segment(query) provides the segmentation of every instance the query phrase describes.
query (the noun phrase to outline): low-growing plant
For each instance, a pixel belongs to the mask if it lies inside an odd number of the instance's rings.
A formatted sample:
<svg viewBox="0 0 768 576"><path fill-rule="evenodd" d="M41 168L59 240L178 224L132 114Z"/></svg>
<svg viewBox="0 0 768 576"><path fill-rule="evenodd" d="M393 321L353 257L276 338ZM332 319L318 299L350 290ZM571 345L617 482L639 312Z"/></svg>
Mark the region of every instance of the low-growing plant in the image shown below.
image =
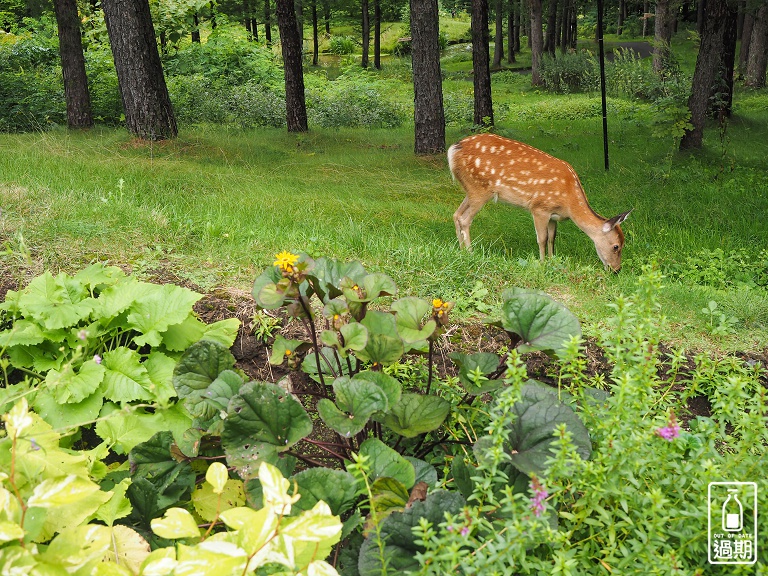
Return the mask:
<svg viewBox="0 0 768 576"><path fill-rule="evenodd" d="M340 55L353 54L357 46L354 39L348 36L332 36L329 41L329 52L333 54Z"/></svg>

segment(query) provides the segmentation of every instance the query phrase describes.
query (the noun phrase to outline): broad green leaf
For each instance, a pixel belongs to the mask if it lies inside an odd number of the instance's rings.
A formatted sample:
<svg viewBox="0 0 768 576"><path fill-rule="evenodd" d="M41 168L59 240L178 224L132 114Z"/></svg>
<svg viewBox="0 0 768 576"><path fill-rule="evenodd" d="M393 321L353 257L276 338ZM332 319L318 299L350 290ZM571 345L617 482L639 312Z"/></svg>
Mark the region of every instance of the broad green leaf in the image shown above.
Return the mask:
<svg viewBox="0 0 768 576"><path fill-rule="evenodd" d="M206 472L206 481L211 487L214 494L221 494L228 479L228 472L226 467L220 462L213 462L208 468Z"/></svg>
<svg viewBox="0 0 768 576"><path fill-rule="evenodd" d="M190 411L197 416L212 417L208 407L204 402L209 388L222 372L233 369L235 363L235 359L231 352L222 344L208 340L201 340L188 348L180 360L173 373L173 384L179 396ZM204 407L195 407L203 402Z"/></svg>
<svg viewBox="0 0 768 576"><path fill-rule="evenodd" d="M174 359L155 349L152 350L143 363L143 365L151 382L149 390L154 397L155 401L164 406L168 405L170 399L176 396L177 394L172 382L174 370L177 363Z"/></svg>
<svg viewBox="0 0 768 576"><path fill-rule="evenodd" d="M90 290L100 292L104 289L119 282L125 281L127 277L124 271L120 268L116 266L108 266L100 262L98 262L88 266L74 275L74 279Z"/></svg>
<svg viewBox="0 0 768 576"><path fill-rule="evenodd" d="M436 396L409 393L402 395L398 403L391 407L381 420L383 424L400 435L410 438L439 428L449 413L451 405L447 400Z"/></svg>
<svg viewBox="0 0 768 576"><path fill-rule="evenodd" d="M194 546L178 545L178 562L173 566L173 576L213 576L236 575L248 573L246 569L248 558L244 550L230 542L209 539ZM157 571L156 576L164 576L169 573L166 569L165 573ZM144 571L141 576L150 576Z"/></svg>
<svg viewBox="0 0 768 576"><path fill-rule="evenodd" d="M400 399L402 392L402 386L395 378L383 372L367 370L356 373L352 380L360 379L372 382L378 386L384 393L387 398L389 407L395 405Z"/></svg>
<svg viewBox="0 0 768 576"><path fill-rule="evenodd" d="M116 525L111 528L111 543L108 551L105 557L105 560L116 563L127 568L130 574L138 574L142 563L150 555L150 545L140 534L131 528L121 525Z"/></svg>
<svg viewBox="0 0 768 576"><path fill-rule="evenodd" d="M409 490L415 483L415 471L413 465L402 457L400 454L376 438L369 438L362 443L359 453L368 457L368 463L372 480L383 477L391 477L399 481Z"/></svg>
<svg viewBox="0 0 768 576"><path fill-rule="evenodd" d="M151 520L151 525L152 531L160 537L170 539L193 538L198 538L202 535L193 517L187 510L179 508L171 508L167 510L162 518L156 518Z"/></svg>
<svg viewBox="0 0 768 576"><path fill-rule="evenodd" d="M189 346L202 339L205 333L206 325L193 315L188 315L182 322L171 325L162 333L162 342L165 348L170 351L181 352L185 351Z"/></svg>
<svg viewBox="0 0 768 576"><path fill-rule="evenodd" d="M275 508L278 514L289 514L291 506L301 497L297 494L288 494L291 487L290 481L284 477L278 468L263 461L259 467L258 477L261 483L262 489L263 499L265 507L270 507Z"/></svg>
<svg viewBox="0 0 768 576"><path fill-rule="evenodd" d="M341 335L344 339L344 349L358 351L364 348L367 344L368 334L367 328L363 325L357 322L351 322L341 326L340 331Z"/></svg>
<svg viewBox="0 0 768 576"><path fill-rule="evenodd" d="M451 464L451 473L453 477L455 485L465 498L469 498L474 490L474 483L472 480L472 474L474 473L474 469L466 463L465 456L460 454L455 456L454 457Z"/></svg>
<svg viewBox="0 0 768 576"><path fill-rule="evenodd" d="M382 561L386 561L387 573L405 573L409 571L418 571L420 566L416 555L426 550L416 543L412 530L424 518L434 526L444 522L446 513L459 514L466 503L460 494L451 491L439 490L431 494L423 501L416 501L403 511L390 514L380 525L378 537L385 543L382 558L376 534L372 533L362 545L359 557L358 568L360 576L380 576L383 569Z"/></svg>
<svg viewBox="0 0 768 576"><path fill-rule="evenodd" d="M103 405L103 397L97 393L92 394L80 402L63 404L58 402L50 390L41 389L34 395L33 406L34 410L47 422L56 429L72 428L90 423L96 420Z"/></svg>
<svg viewBox="0 0 768 576"><path fill-rule="evenodd" d="M22 292L19 298L19 307L25 317L31 318L43 325L46 330L53 330L74 326L89 316L91 312L90 303L82 301L90 295L82 284L61 272L55 279L48 271L34 279L30 283Z"/></svg>
<svg viewBox="0 0 768 576"><path fill-rule="evenodd" d="M157 408L152 414L140 409L134 409L130 411L118 411L110 413L115 407L106 404L100 416L109 414L109 418L100 419L96 425L96 433L103 439L112 445L112 449L118 453L126 453L130 451L137 445L148 440L160 430L169 430L180 439L184 432L193 422L181 404L175 404L165 408Z"/></svg>
<svg viewBox="0 0 768 576"><path fill-rule="evenodd" d="M429 487L433 488L437 486L438 482L438 476L437 471L434 467L423 460L413 457L405 456L405 459L409 461L414 467L415 473L415 483L421 482L425 482Z"/></svg>
<svg viewBox="0 0 768 576"><path fill-rule="evenodd" d="M436 327L436 323L433 319L429 319L424 323L425 316L432 311L432 305L425 300L414 297L407 297L397 300L392 304L391 309L396 312L396 323L399 335L407 344L412 344L426 340L433 334Z"/></svg>
<svg viewBox="0 0 768 576"><path fill-rule="evenodd" d="M46 479L35 486L33 493L26 502L29 507L55 508L82 501L99 491L99 486L86 478L74 475L63 477Z"/></svg>
<svg viewBox="0 0 768 576"><path fill-rule="evenodd" d="M228 348L232 346L237 337L241 322L236 318L227 318L206 325L204 331L202 338L219 343Z"/></svg>
<svg viewBox="0 0 768 576"><path fill-rule="evenodd" d="M0 544L4 544L4 543L22 539L25 535L25 530L18 524L14 522L4 520L0 522Z"/></svg>
<svg viewBox="0 0 768 576"><path fill-rule="evenodd" d="M76 373L71 365L66 365L62 371L50 370L47 374L45 380L45 386L49 389L58 403L79 403L94 393L105 378L106 371L105 366L98 364L93 360L88 360L82 364Z"/></svg>
<svg viewBox="0 0 768 576"><path fill-rule="evenodd" d="M282 277L280 271L275 267L271 267L266 269L260 276L256 278L252 291L252 295L258 306L262 308L269 309L272 307L277 308L281 306L283 301L282 294L278 299L279 303L273 307L274 301L270 298L271 294L268 290L267 301L263 301L260 299L260 295L263 288L268 285L275 285Z"/></svg>
<svg viewBox="0 0 768 576"><path fill-rule="evenodd" d="M555 394L543 389L539 385L529 382L523 386L521 399L515 405L513 409L517 417L509 428L508 440L504 447L506 452L510 454L510 463L517 470L527 475L544 473L547 460L552 456L551 450L556 439L555 430L560 424L565 424L570 432L577 452L582 458L587 459L591 453L591 439L586 428L572 409L558 400ZM485 458L485 437L479 440L474 449L478 459Z"/></svg>
<svg viewBox="0 0 768 576"><path fill-rule="evenodd" d="M356 282L362 294L361 296L356 290L346 288L342 290L348 302L369 302L381 296L392 296L396 294L397 290L395 282L388 276L382 273L371 273L363 277L362 282Z"/></svg>
<svg viewBox="0 0 768 576"><path fill-rule="evenodd" d="M321 257L315 261L309 275L313 280L312 284L318 296L323 303L328 303L329 301L342 295L342 291L340 286L345 277L355 283L361 282L367 273L362 265L358 261L346 262L342 262L332 259Z"/></svg>
<svg viewBox="0 0 768 576"><path fill-rule="evenodd" d="M301 499L294 504L294 509L303 510L310 510L319 500L327 503L333 515L339 516L350 510L357 500L357 483L352 475L346 471L327 468L311 468L298 473L291 479L297 483Z"/></svg>
<svg viewBox="0 0 768 576"><path fill-rule="evenodd" d="M242 480L225 479L224 483L220 485L220 489L218 494L210 483L204 483L192 493L192 503L198 515L204 520L210 522L214 520L220 512L233 508L244 506L246 502L245 494Z"/></svg>
<svg viewBox="0 0 768 576"><path fill-rule="evenodd" d="M349 308L347 302L342 298L335 298L328 301L323 308L323 316L329 319L332 319L336 316L342 316L349 313Z"/></svg>
<svg viewBox="0 0 768 576"><path fill-rule="evenodd" d="M192 312L192 307L203 296L188 289L171 284L167 284L160 286L155 286L131 306L131 311L127 317L127 325L142 334L134 337L133 341L138 347L147 344L158 347L162 341L161 333L165 332L169 326L183 322Z"/></svg>
<svg viewBox="0 0 768 576"><path fill-rule="evenodd" d="M581 337L579 319L564 306L542 293L517 289L504 291L505 300L502 306L501 325L507 331L517 335L523 340L518 346L519 352L540 351L552 351L556 354L561 351L569 339L574 336Z"/></svg>
<svg viewBox="0 0 768 576"><path fill-rule="evenodd" d="M309 510L304 511L297 517L293 517L284 521L280 528L280 534L298 541L313 542L325 542L326 545L338 543L342 528L342 524L338 517L331 514L330 508L324 501L319 501Z"/></svg>
<svg viewBox="0 0 768 576"><path fill-rule="evenodd" d="M126 310L137 300L142 298L147 294L148 290L152 290L151 285L139 281L134 277L126 277L118 283L108 287L102 291L92 304L94 319L110 319L116 317Z"/></svg>
<svg viewBox="0 0 768 576"><path fill-rule="evenodd" d="M111 544L111 530L105 526L97 525L86 525L73 528L57 535L50 544L40 556L42 561L64 569L66 573L85 574L91 574L107 554Z"/></svg>
<svg viewBox="0 0 768 576"><path fill-rule="evenodd" d="M371 503L377 512L381 514L387 514L399 509L403 509L409 500L409 494L402 482L390 477L382 477L375 480L371 485L371 492L372 496Z"/></svg>
<svg viewBox="0 0 768 576"><path fill-rule="evenodd" d="M96 512L95 517L102 521L108 526L112 526L116 520L126 517L131 511L131 505L126 495L127 490L130 485L130 479L126 478L115 485L111 491L110 499L106 502L102 504Z"/></svg>
<svg viewBox="0 0 768 576"><path fill-rule="evenodd" d="M222 444L227 454L248 448L253 443L263 442L271 444L281 451L287 450L294 444L312 432L312 422L303 407L293 396L274 384L252 381L245 384L230 402L222 436Z"/></svg>
<svg viewBox="0 0 768 576"><path fill-rule="evenodd" d="M302 340L288 339L279 334L277 334L274 341L271 354L269 360L270 364L275 365L280 365L290 356L301 352L309 347L310 345Z"/></svg>
<svg viewBox="0 0 768 576"><path fill-rule="evenodd" d="M125 403L137 400L154 401L155 397L152 391L154 384L150 378L146 368L141 362L141 357L136 350L125 347L119 347L104 354L101 366L105 369L104 376L104 398L120 403Z"/></svg>
<svg viewBox="0 0 768 576"><path fill-rule="evenodd" d="M320 369L325 377L337 377L341 375L350 375L350 365L352 374L358 369L359 362L356 357L349 355L341 362L337 357L337 353L332 347L321 347L320 358ZM301 365L301 370L306 373L314 380L319 382L317 366L316 355L312 350L305 357Z"/></svg>
<svg viewBox="0 0 768 576"><path fill-rule="evenodd" d="M395 338L386 335L378 334L369 334L369 338L365 348L357 352L357 356L361 361L379 364L384 366L392 364L398 361L403 355L405 351L403 342L399 337Z"/></svg>
<svg viewBox="0 0 768 576"><path fill-rule="evenodd" d="M388 407L388 401L386 396L379 386L371 382L361 379L351 379L345 375L334 381L333 385L336 401L336 405L329 399L321 399L317 405L318 414L328 426L343 436L348 438L361 431L367 423L371 415L378 411L385 411Z"/></svg>
<svg viewBox="0 0 768 576"><path fill-rule="evenodd" d="M46 335L40 328L38 324L25 319L15 321L11 328L0 333L0 349L18 345L28 346L42 343L46 339Z"/></svg>

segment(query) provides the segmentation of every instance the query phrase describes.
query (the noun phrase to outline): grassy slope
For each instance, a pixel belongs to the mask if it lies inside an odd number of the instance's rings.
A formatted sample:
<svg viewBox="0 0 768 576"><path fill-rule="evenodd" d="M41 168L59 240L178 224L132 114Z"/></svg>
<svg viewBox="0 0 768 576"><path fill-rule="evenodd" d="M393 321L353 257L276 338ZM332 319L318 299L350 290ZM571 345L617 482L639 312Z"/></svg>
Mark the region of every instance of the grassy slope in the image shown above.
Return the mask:
<svg viewBox="0 0 768 576"><path fill-rule="evenodd" d="M123 130L96 130L85 134L64 132L0 136L0 241L18 252L20 232L33 253L36 273L44 267L74 270L97 258L128 265L139 271L162 265L207 290L218 284L248 290L254 277L283 249L361 260L366 266L392 274L404 292L464 301L479 280L495 302L503 286L528 286L546 290L569 305L588 326L598 326L613 297L632 291L641 264L657 254L659 259L682 261L702 248L747 249L754 252L768 245L768 167L768 113L765 93L739 94L724 153L717 130L710 126L704 151L696 155L678 155L671 145L654 141L632 115L611 117L611 170L603 170L600 117L564 121L544 112L553 98L511 86L498 86L498 101L507 107L497 120L499 133L528 142L570 162L580 175L595 210L608 217L633 206L636 210L626 225L625 270L618 276L602 271L590 240L571 223L560 224L557 259L541 267L529 214L503 206L488 206L478 215L472 228L475 252L459 251L451 218L463 194L450 178L444 157L418 158L413 155L411 130L317 130L299 136L266 129L251 131L205 127L183 129L178 141L159 144L137 143ZM705 288L673 286L662 296L674 329L670 341L697 348L763 349L768 338L768 298L763 290L747 294L717 293ZM701 308L712 298L741 320L738 335L713 339L706 335ZM589 96L561 97L558 107L581 106ZM0 262L3 275L14 274L14 256L5 256ZM449 143L467 134L466 130L450 129Z"/></svg>

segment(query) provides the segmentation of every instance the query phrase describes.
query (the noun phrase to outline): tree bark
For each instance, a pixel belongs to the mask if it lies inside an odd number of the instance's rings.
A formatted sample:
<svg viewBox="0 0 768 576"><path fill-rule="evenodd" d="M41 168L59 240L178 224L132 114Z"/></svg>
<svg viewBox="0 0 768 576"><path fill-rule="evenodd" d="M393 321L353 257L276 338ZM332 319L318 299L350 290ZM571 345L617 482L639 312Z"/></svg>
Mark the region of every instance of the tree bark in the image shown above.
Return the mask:
<svg viewBox="0 0 768 576"><path fill-rule="evenodd" d="M504 12L503 8L504 0L496 0L495 31L495 41L493 61L493 68L500 68L502 59L504 55L504 28L503 24Z"/></svg>
<svg viewBox="0 0 768 576"><path fill-rule="evenodd" d="M714 82L722 64L722 56L724 47L725 33L729 18L735 18L735 14L729 10L728 0L708 0L704 21L704 26L692 84L692 90L688 103L690 114L690 122L692 127L686 131L681 140L680 145L680 150L699 148L703 146L703 135L707 112Z"/></svg>
<svg viewBox="0 0 768 576"><path fill-rule="evenodd" d="M754 21L749 44L749 52L745 76L745 84L752 87L759 88L766 86L766 73L768 66L768 3L764 2L757 11Z"/></svg>
<svg viewBox="0 0 768 576"><path fill-rule="evenodd" d="M91 128L94 124L85 66L80 25L76 0L54 0L54 7L58 30L63 79L67 112L68 127L72 129L82 129Z"/></svg>
<svg viewBox="0 0 768 576"><path fill-rule="evenodd" d="M302 62L302 42L295 10L293 0L276 0L276 11L284 65L286 100L286 110L287 128L289 132L307 132L308 128Z"/></svg>
<svg viewBox="0 0 768 576"><path fill-rule="evenodd" d="M270 0L264 0L264 17L265 37L266 45L270 46L272 42L271 25L272 27L272 17L271 13Z"/></svg>
<svg viewBox="0 0 768 576"><path fill-rule="evenodd" d="M438 14L437 0L410 0L411 45L413 73L414 93L415 154L435 154L445 151L445 124L440 63Z"/></svg>
<svg viewBox="0 0 768 576"><path fill-rule="evenodd" d="M374 68L381 70L381 9L380 0L374 0Z"/></svg>
<svg viewBox="0 0 768 576"><path fill-rule="evenodd" d="M362 35L362 56L361 63L363 68L367 68L369 61L370 30L370 24L368 0L361 0L361 13Z"/></svg>
<svg viewBox="0 0 768 576"><path fill-rule="evenodd" d="M547 15L547 21L546 32L544 42L543 51L549 53L551 56L555 55L557 39L556 38L558 33L557 18L558 3L557 0L549 0Z"/></svg>
<svg viewBox="0 0 768 576"><path fill-rule="evenodd" d="M473 56L474 111L474 125L479 126L494 126L490 70L489 63L489 43L488 0L472 0L471 29Z"/></svg>
<svg viewBox="0 0 768 576"><path fill-rule="evenodd" d="M540 64L543 52L542 7L542 0L530 0L530 36L532 67L532 85L539 86L543 83L540 74Z"/></svg>
<svg viewBox="0 0 768 576"><path fill-rule="evenodd" d="M741 44L739 54L739 63L738 65L739 71L742 76L745 74L748 60L749 48L754 21L754 15L750 10L744 13L744 21L742 27Z"/></svg>
<svg viewBox="0 0 768 576"><path fill-rule="evenodd" d="M715 103L713 113L722 125L726 117L730 119L732 111L734 80L734 73L736 54L738 12L736 6L729 4L730 13L725 25L721 64L720 68L721 82L715 83L711 100Z"/></svg>
<svg viewBox="0 0 768 576"><path fill-rule="evenodd" d="M515 52L515 21L516 17L515 4L515 0L508 0L507 33L507 59L508 63L516 63Z"/></svg>
<svg viewBox="0 0 768 576"><path fill-rule="evenodd" d="M668 65L670 54L670 46L673 26L672 7L673 0L657 0L656 4L655 21L655 38L653 52L653 68L658 73L662 72Z"/></svg>
<svg viewBox="0 0 768 576"><path fill-rule="evenodd" d="M199 26L199 17L196 11L193 15L193 29L191 33L191 38L192 42L200 44L201 40Z"/></svg>
<svg viewBox="0 0 768 576"><path fill-rule="evenodd" d="M313 42L313 66L318 66L319 62L319 40L318 25L317 4L317 0L312 0L311 11L312 20Z"/></svg>
<svg viewBox="0 0 768 576"><path fill-rule="evenodd" d="M102 4L107 31L109 37L126 119L126 126L130 132L142 139L160 140L177 137L178 131L163 72L153 28L148 0L103 0Z"/></svg>

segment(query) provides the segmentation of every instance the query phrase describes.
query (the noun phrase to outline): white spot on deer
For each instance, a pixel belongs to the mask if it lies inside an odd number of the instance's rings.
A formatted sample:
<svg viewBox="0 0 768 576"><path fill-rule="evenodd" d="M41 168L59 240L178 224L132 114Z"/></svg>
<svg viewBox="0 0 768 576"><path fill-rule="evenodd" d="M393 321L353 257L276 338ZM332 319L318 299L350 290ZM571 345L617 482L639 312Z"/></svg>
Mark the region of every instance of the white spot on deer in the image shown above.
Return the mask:
<svg viewBox="0 0 768 576"><path fill-rule="evenodd" d="M487 146L482 146L481 151L481 152L485 153L487 149Z"/></svg>
<svg viewBox="0 0 768 576"><path fill-rule="evenodd" d="M475 166L479 168L481 163L481 161L479 157L477 157L474 162Z"/></svg>

